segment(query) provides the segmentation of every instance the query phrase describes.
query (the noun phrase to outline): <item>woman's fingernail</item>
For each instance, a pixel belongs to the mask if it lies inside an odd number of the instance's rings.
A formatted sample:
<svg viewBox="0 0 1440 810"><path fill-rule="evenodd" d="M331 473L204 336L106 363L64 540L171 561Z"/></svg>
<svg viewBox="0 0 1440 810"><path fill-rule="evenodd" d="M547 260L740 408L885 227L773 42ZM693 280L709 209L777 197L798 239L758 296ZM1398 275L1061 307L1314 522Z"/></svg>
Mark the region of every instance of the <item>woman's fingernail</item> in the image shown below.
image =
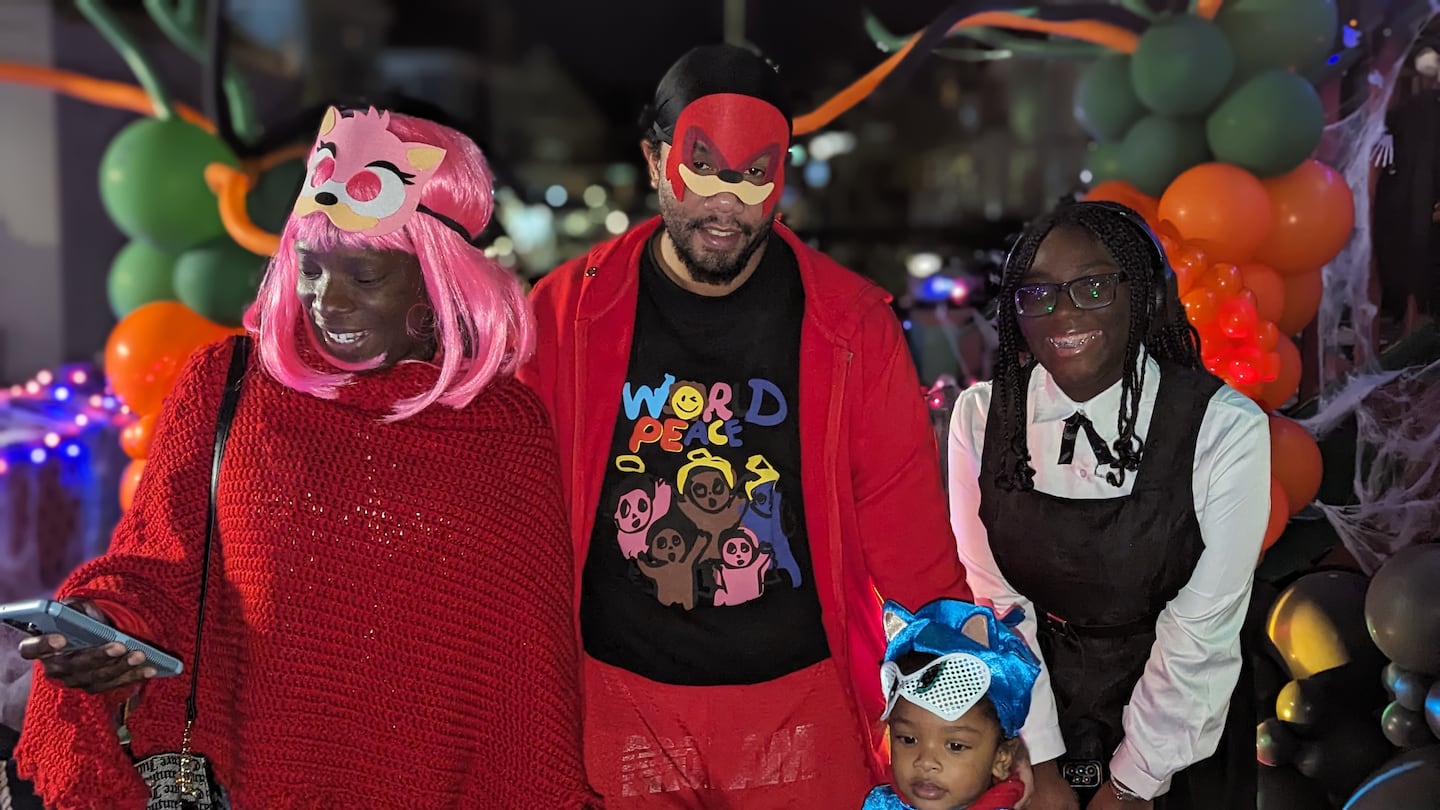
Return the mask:
<svg viewBox="0 0 1440 810"><path fill-rule="evenodd" d="M147 668L142 672L143 678L150 679L156 677L157 673L155 669L151 668Z"/></svg>
<svg viewBox="0 0 1440 810"><path fill-rule="evenodd" d="M107 645L105 652L109 657L119 657L125 654L127 649L122 645L117 644Z"/></svg>

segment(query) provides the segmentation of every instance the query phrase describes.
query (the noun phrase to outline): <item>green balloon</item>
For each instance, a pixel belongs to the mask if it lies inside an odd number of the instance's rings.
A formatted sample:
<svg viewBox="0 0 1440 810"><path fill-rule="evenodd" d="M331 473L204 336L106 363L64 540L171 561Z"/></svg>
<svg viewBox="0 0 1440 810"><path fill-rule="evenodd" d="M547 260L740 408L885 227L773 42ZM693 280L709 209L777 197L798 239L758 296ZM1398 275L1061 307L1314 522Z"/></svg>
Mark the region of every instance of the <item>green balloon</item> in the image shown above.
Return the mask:
<svg viewBox="0 0 1440 810"><path fill-rule="evenodd" d="M1203 122L1197 119L1179 119L1153 115L1142 119L1133 126L1122 142L1119 149L1122 177L1141 192L1153 197L1159 197L1177 176L1191 167L1208 161L1210 157Z"/></svg>
<svg viewBox="0 0 1440 810"><path fill-rule="evenodd" d="M1074 115L1084 130L1098 141L1118 141L1147 111L1136 95L1131 80L1131 57L1126 54L1110 54L1097 59L1082 71L1077 82L1074 101Z"/></svg>
<svg viewBox="0 0 1440 810"><path fill-rule="evenodd" d="M144 241L134 240L123 247L114 258L107 278L107 295L111 310L118 320L139 307L152 302L177 300L172 280L176 259L173 255L159 251Z"/></svg>
<svg viewBox="0 0 1440 810"><path fill-rule="evenodd" d="M180 302L205 318L225 326L238 326L248 306L253 302L267 265L266 259L242 248L226 236L181 254L175 265L174 286Z"/></svg>
<svg viewBox="0 0 1440 810"><path fill-rule="evenodd" d="M186 121L174 119L143 119L125 127L106 148L100 167L100 195L105 208L118 227L131 238L145 240L161 250L178 253L223 234L215 196L205 183L204 169L215 161L238 167L238 160L221 141Z"/></svg>
<svg viewBox="0 0 1440 810"><path fill-rule="evenodd" d="M1196 115L1209 110L1230 82L1234 67L1233 53L1224 34L1214 23L1189 15L1177 15L1151 25L1141 36L1131 60L1131 79L1137 96L1148 109L1159 114L1174 116Z"/></svg>
<svg viewBox="0 0 1440 810"><path fill-rule="evenodd" d="M1112 180L1123 179L1122 158L1122 147L1120 142L1092 142L1088 148L1086 167L1091 176L1089 183L1096 184Z"/></svg>
<svg viewBox="0 0 1440 810"><path fill-rule="evenodd" d="M1260 177L1276 176L1292 170L1309 157L1319 143L1323 133L1324 113L1321 101L1313 86L1302 77L1279 69L1272 69L1258 74L1241 85L1212 112L1206 121L1206 132L1210 149L1218 160L1240 166Z"/></svg>
<svg viewBox="0 0 1440 810"><path fill-rule="evenodd" d="M306 166L303 159L295 159L275 166L262 174L247 196L246 205L252 223L269 233L280 233L293 207L306 173Z"/></svg>
<svg viewBox="0 0 1440 810"><path fill-rule="evenodd" d="M1265 69L1278 68L1304 74L1315 68L1329 56L1338 31L1338 14L1335 0L1226 0L1214 21L1226 34L1234 53L1236 79L1245 80Z"/></svg>

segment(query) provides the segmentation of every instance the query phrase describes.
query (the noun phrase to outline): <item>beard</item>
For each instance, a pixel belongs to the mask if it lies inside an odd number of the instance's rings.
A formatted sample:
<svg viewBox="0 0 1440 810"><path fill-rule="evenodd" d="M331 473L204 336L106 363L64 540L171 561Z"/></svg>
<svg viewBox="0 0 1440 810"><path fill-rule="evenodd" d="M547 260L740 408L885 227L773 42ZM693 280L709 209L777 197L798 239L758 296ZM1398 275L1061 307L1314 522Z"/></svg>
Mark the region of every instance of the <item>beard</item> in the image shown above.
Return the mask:
<svg viewBox="0 0 1440 810"><path fill-rule="evenodd" d="M725 230L737 230L742 236L742 243L728 254L694 250L691 246L700 230L722 224L722 217L715 216L692 220L681 220L676 213L662 210L662 218L678 256L686 266L695 282L715 286L726 286L738 277L759 248L766 244L772 231L773 215L758 226L751 227L737 221L723 222Z"/></svg>

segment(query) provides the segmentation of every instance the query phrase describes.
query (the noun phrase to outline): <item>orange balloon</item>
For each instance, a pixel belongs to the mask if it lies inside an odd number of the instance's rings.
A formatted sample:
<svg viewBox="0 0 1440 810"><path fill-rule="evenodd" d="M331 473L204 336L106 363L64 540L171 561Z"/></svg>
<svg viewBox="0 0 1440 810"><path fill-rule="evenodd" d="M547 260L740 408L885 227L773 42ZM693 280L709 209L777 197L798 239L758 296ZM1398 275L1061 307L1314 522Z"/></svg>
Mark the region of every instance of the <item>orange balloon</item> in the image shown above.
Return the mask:
<svg viewBox="0 0 1440 810"><path fill-rule="evenodd" d="M1263 351L1273 351L1280 338L1280 332L1273 322L1266 320L1262 320L1256 328L1255 343Z"/></svg>
<svg viewBox="0 0 1440 810"><path fill-rule="evenodd" d="M1262 554L1270 548L1279 538L1288 524L1288 520L1291 515L1287 496L1284 489L1276 479L1272 477L1270 483L1270 511L1266 529L1262 543Z"/></svg>
<svg viewBox="0 0 1440 810"><path fill-rule="evenodd" d="M125 404L138 414L149 415L158 412L180 369L194 350L236 332L205 319L177 301L152 302L136 309L119 322L109 336L105 354L105 371L112 388Z"/></svg>
<svg viewBox="0 0 1440 810"><path fill-rule="evenodd" d="M1221 163L1208 163L1192 167L1174 180L1161 197L1158 208L1158 216L1173 223L1185 241L1201 246L1213 261L1239 263L1249 260L1271 231L1274 214L1264 186L1253 175L1233 165Z"/></svg>
<svg viewBox="0 0 1440 810"><path fill-rule="evenodd" d="M122 474L119 490L119 500L122 511L128 511L132 504L136 490L147 462L143 459L134 459L127 466Z"/></svg>
<svg viewBox="0 0 1440 810"><path fill-rule="evenodd" d="M1228 263L1217 263L1211 267L1204 284L1215 291L1220 298L1226 299L1238 296L1243 286L1243 280L1239 269L1236 265Z"/></svg>
<svg viewBox="0 0 1440 810"><path fill-rule="evenodd" d="M1216 318L1218 303L1217 296L1213 290L1205 287L1196 287L1183 297L1182 301L1189 321L1198 328L1212 322Z"/></svg>
<svg viewBox="0 0 1440 810"><path fill-rule="evenodd" d="M1322 271L1317 269L1309 273L1282 277L1285 289L1282 314L1275 322L1283 335L1292 335L1302 331L1314 318L1323 299L1323 284Z"/></svg>
<svg viewBox="0 0 1440 810"><path fill-rule="evenodd" d="M1260 402L1266 410L1275 410L1283 406L1298 390L1302 374L1302 360L1298 347L1292 339L1282 338L1274 345L1280 359L1280 367L1279 372L1274 380L1263 385L1260 392Z"/></svg>
<svg viewBox="0 0 1440 810"><path fill-rule="evenodd" d="M1257 311L1261 319L1272 322L1278 320L1284 312L1284 279L1268 266L1257 263L1247 263L1240 267L1243 285L1254 294Z"/></svg>
<svg viewBox="0 0 1440 810"><path fill-rule="evenodd" d="M1291 172L1262 182L1272 203L1275 219L1272 231L1256 252L1255 258L1283 275L1302 274L1320 267L1333 258L1349 241L1354 226L1355 206L1353 194L1342 175L1317 160L1307 160Z"/></svg>
<svg viewBox="0 0 1440 810"><path fill-rule="evenodd" d="M1292 515L1302 509L1314 499L1320 487L1322 476L1322 457L1315 439L1299 424L1287 418L1270 415L1272 476L1282 484Z"/></svg>
<svg viewBox="0 0 1440 810"><path fill-rule="evenodd" d="M1098 184L1083 196L1083 201L1108 201L1125 205L1140 214L1145 221L1155 228L1158 201L1140 191L1125 181L1117 180L1110 180Z"/></svg>
<svg viewBox="0 0 1440 810"><path fill-rule="evenodd" d="M148 457L153 437L153 431L157 415L152 414L143 417L128 426L122 431L120 439L122 449L131 459L140 460Z"/></svg>

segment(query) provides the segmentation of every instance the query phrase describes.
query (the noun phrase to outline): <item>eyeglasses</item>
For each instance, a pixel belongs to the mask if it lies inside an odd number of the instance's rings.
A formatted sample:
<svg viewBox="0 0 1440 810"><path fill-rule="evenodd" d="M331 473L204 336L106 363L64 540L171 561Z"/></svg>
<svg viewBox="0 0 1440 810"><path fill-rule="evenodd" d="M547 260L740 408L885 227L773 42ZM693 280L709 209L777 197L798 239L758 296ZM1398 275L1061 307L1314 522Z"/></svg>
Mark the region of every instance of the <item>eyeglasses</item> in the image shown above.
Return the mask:
<svg viewBox="0 0 1440 810"><path fill-rule="evenodd" d="M1114 303L1117 285L1128 280L1128 275L1122 271L1084 277L1061 283L1041 283L1024 285L1015 289L1014 298L1017 313L1022 317L1042 317L1053 313L1059 302L1061 293L1068 293L1070 299L1077 309L1090 310L1105 308Z"/></svg>

